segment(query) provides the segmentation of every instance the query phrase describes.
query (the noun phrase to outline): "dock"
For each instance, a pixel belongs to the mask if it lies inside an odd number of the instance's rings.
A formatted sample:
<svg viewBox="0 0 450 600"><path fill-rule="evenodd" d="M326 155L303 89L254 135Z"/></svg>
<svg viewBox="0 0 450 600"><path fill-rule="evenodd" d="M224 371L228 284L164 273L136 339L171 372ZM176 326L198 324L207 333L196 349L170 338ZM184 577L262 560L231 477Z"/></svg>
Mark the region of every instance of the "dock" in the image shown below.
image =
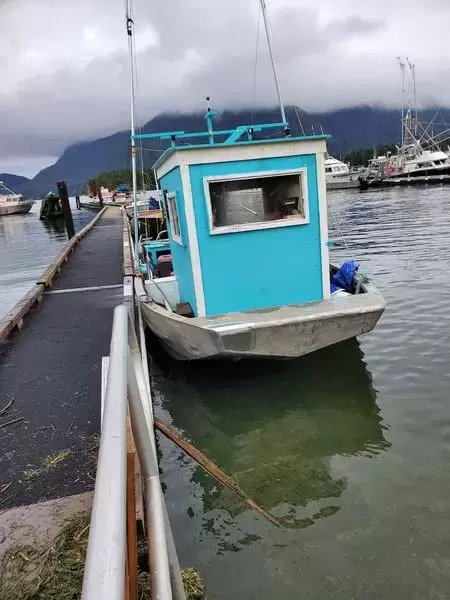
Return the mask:
<svg viewBox="0 0 450 600"><path fill-rule="evenodd" d="M71 542L78 544L80 558L68 565L67 571L75 570L83 580L83 600L137 600L139 590L162 600L188 600L182 577L193 577L189 569L183 574L180 567L159 477L151 394L144 329L139 304L134 304L133 246L128 218L122 206L107 206L102 208L85 228L73 236L32 288L0 322L0 594L2 598L22 597L20 585L42 585L55 594L60 581L54 561L49 561L44 583L40 582L41 557L68 527L78 527ZM150 567L143 580L138 562L138 529L141 558ZM23 578L19 567L25 559L36 581ZM37 545L32 554L26 555L29 544Z"/></svg>
<svg viewBox="0 0 450 600"><path fill-rule="evenodd" d="M446 185L450 184L450 175L439 175L437 176L429 176L407 177L397 177L385 178L373 181L369 181L367 187L361 186L364 189L369 189L383 187L409 186L420 185Z"/></svg>
<svg viewBox="0 0 450 600"><path fill-rule="evenodd" d="M0 323L0 474L0 490L9 487L0 496L0 510L21 504L30 504L58 497L81 493L94 488L100 424L101 359L109 353L114 307L123 302L124 261L123 242L123 211L118 207L106 207L85 229L72 239L20 303Z"/></svg>

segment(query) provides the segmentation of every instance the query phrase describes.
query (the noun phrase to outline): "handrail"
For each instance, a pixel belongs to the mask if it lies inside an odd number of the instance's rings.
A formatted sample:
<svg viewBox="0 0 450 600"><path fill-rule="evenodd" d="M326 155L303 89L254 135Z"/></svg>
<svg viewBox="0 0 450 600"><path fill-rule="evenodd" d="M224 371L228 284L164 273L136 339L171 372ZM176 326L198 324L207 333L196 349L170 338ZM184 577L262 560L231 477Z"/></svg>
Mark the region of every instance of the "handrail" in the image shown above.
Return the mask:
<svg viewBox="0 0 450 600"><path fill-rule="evenodd" d="M140 350L135 329L126 306L122 305L115 308L102 425L102 431L90 531L83 584L82 600L123 600L125 593L126 529L126 423L127 391L133 435L142 469L146 506L146 519L149 543L149 554L151 597L157 600L186 600L180 569L160 482L153 427L153 417L148 370L142 357L146 357L142 317L139 312L139 334L142 346Z"/></svg>
<svg viewBox="0 0 450 600"><path fill-rule="evenodd" d="M91 521L82 592L82 600L123 600L125 585L126 517L126 414L128 331L128 314L125 306L119 305L114 311L110 356L103 420Z"/></svg>

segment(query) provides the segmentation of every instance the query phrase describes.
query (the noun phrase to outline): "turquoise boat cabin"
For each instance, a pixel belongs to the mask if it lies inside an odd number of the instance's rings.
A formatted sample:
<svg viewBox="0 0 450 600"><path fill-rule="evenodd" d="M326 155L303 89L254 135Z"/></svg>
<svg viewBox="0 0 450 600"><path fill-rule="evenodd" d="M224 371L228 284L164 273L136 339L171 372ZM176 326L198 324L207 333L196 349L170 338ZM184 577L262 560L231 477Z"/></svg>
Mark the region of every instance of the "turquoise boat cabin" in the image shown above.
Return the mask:
<svg viewBox="0 0 450 600"><path fill-rule="evenodd" d="M179 304L188 305L195 317L275 307L324 299L330 296L324 160L326 149L325 136L295 138L286 136L276 139L252 140L254 129L278 127L283 124L239 128L230 132L223 143L217 142L216 138L224 133L211 131L212 110L206 116L209 123L206 144L187 145L179 139L184 133L161 134L171 138L172 144L154 166L162 192L169 240L149 242L145 245L152 269L156 272L160 260L161 274L176 279ZM170 260L159 258L170 253Z"/></svg>

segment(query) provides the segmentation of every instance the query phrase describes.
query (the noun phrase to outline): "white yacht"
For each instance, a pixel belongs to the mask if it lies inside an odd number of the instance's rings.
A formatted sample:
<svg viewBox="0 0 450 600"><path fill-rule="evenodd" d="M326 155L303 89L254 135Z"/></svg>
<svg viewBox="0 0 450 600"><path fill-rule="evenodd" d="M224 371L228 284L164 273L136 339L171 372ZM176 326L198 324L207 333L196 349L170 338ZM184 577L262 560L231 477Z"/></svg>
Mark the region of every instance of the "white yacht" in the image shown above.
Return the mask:
<svg viewBox="0 0 450 600"><path fill-rule="evenodd" d="M35 201L25 199L21 194L17 194L5 186L3 182L0 182L0 216L21 213L28 213L31 209Z"/></svg>
<svg viewBox="0 0 450 600"><path fill-rule="evenodd" d="M326 184L327 190L355 188L359 187L358 175L352 175L347 164L344 163L331 156L327 156L325 160L325 166Z"/></svg>

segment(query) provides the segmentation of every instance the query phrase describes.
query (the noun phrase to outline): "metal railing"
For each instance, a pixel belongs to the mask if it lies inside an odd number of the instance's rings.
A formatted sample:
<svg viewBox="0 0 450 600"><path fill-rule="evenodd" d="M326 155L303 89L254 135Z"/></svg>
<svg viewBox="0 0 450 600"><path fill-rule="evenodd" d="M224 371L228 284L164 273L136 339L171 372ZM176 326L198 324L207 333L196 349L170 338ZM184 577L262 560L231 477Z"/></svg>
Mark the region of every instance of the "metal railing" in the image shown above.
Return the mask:
<svg viewBox="0 0 450 600"><path fill-rule="evenodd" d="M145 499L145 516L149 545L150 592L152 600L185 600L185 594L177 555L160 482L153 426L153 415L146 355L142 321L142 317L138 306L138 323L141 345L140 349L134 327L127 309L123 304L115 308L102 423L102 430L89 538L82 592L82 600L124 600L125 592L127 541L126 493L127 487L126 457L127 449L127 397L133 435L142 471L142 480Z"/></svg>

